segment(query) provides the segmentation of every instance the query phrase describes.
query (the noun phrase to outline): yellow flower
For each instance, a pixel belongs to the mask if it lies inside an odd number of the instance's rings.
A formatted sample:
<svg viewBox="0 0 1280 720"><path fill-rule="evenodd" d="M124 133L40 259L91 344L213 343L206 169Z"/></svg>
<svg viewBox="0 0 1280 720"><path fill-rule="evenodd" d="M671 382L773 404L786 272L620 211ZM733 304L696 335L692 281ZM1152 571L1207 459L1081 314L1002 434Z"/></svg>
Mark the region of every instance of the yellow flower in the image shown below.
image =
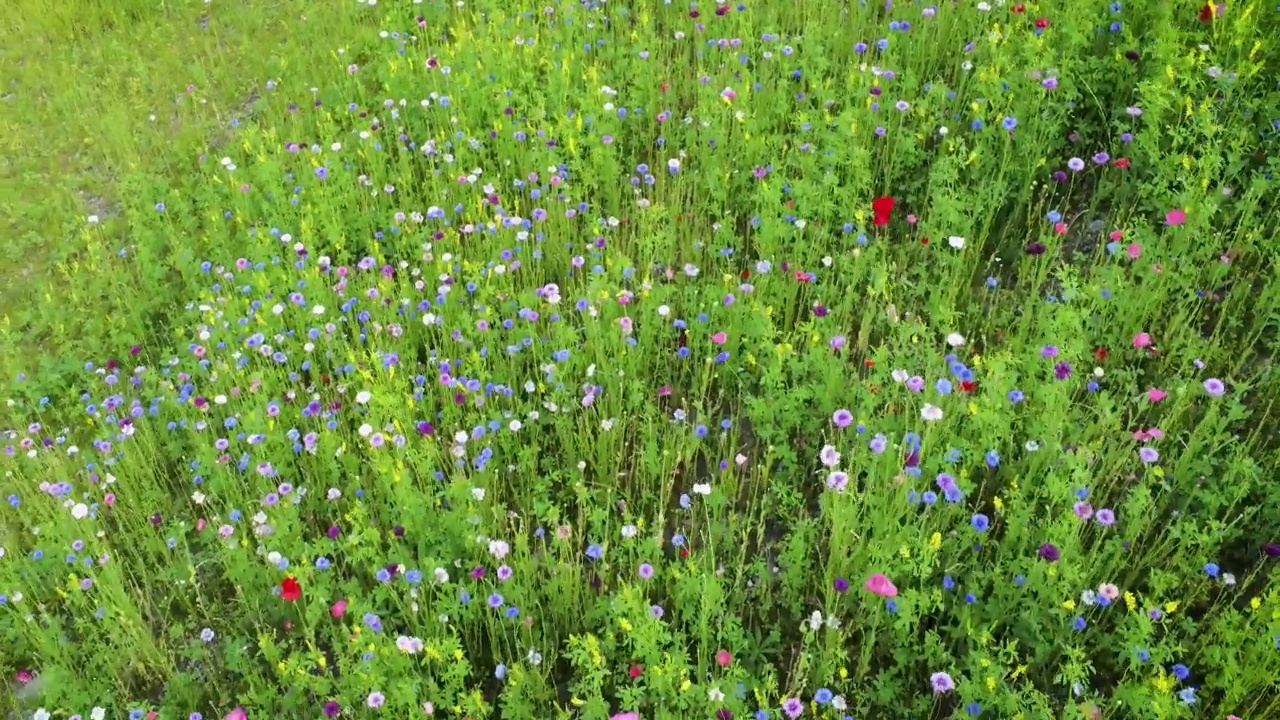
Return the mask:
<svg viewBox="0 0 1280 720"><path fill-rule="evenodd" d="M934 532L929 540L929 546L932 550L936 550L940 549L941 541L941 536L940 532Z"/></svg>
<svg viewBox="0 0 1280 720"><path fill-rule="evenodd" d="M842 680L848 678L848 672L847 668L842 667L839 671L839 675Z"/></svg>
<svg viewBox="0 0 1280 720"><path fill-rule="evenodd" d="M571 704L576 707L580 707L586 704L582 700L576 697L571 697Z"/></svg>
<svg viewBox="0 0 1280 720"><path fill-rule="evenodd" d="M1255 597L1251 599L1250 604L1251 608L1256 609L1260 608L1261 604L1260 598L1255 596Z"/></svg>
<svg viewBox="0 0 1280 720"><path fill-rule="evenodd" d="M619 625L623 632L629 632L633 629L631 623L624 618L619 618Z"/></svg>
<svg viewBox="0 0 1280 720"><path fill-rule="evenodd" d="M1178 601L1173 601L1165 604L1165 610L1166 614L1172 614L1178 609L1179 605Z"/></svg>
<svg viewBox="0 0 1280 720"><path fill-rule="evenodd" d="M994 691L996 687L996 680L992 677L988 676L985 681L988 691Z"/></svg>
<svg viewBox="0 0 1280 720"><path fill-rule="evenodd" d="M1004 509L1004 504L1001 498L997 496L993 500L993 504L997 512L1002 512Z"/></svg>
<svg viewBox="0 0 1280 720"><path fill-rule="evenodd" d="M1071 610L1075 608L1075 603L1073 599L1068 599L1062 603L1062 607L1068 610Z"/></svg>
<svg viewBox="0 0 1280 720"><path fill-rule="evenodd" d="M899 553L900 556L905 559L909 559L911 556L910 549L904 546L900 548Z"/></svg>

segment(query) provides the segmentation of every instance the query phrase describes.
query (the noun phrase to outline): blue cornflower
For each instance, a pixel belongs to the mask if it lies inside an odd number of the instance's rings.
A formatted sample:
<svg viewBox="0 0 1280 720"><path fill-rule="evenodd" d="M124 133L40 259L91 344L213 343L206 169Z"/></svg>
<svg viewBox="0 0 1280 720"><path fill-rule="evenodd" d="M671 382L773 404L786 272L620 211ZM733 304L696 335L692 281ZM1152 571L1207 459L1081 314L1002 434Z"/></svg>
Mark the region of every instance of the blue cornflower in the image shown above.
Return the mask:
<svg viewBox="0 0 1280 720"><path fill-rule="evenodd" d="M1185 681L1190 677L1191 673L1188 667L1183 664L1179 663L1173 665L1171 668L1171 673L1180 681Z"/></svg>
<svg viewBox="0 0 1280 720"><path fill-rule="evenodd" d="M817 690L814 695L814 701L820 705L824 705L828 703L833 699L834 695L832 691L824 687Z"/></svg>
<svg viewBox="0 0 1280 720"><path fill-rule="evenodd" d="M971 522L971 526L979 532L985 532L990 526L989 518L986 515L979 513L972 515Z"/></svg>
<svg viewBox="0 0 1280 720"><path fill-rule="evenodd" d="M600 560L603 555L603 549L598 544L590 544L585 552L586 556L592 560Z"/></svg>
<svg viewBox="0 0 1280 720"><path fill-rule="evenodd" d="M1208 563L1204 565L1204 571L1210 578L1216 578L1219 576L1220 570L1219 566L1214 563Z"/></svg>

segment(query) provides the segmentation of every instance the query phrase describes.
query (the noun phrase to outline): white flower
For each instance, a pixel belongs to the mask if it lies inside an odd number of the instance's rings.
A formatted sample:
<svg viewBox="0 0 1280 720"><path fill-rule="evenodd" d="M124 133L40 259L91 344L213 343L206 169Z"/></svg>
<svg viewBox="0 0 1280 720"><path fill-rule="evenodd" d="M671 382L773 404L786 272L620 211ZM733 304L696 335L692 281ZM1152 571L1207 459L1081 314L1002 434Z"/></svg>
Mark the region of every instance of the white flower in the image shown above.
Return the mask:
<svg viewBox="0 0 1280 720"><path fill-rule="evenodd" d="M839 464L841 455L832 445L825 445L820 452L820 459L823 465L830 468L834 467Z"/></svg>
<svg viewBox="0 0 1280 720"><path fill-rule="evenodd" d="M814 610L808 621L809 628L815 631L822 627L823 621L823 617L820 611Z"/></svg>
<svg viewBox="0 0 1280 720"><path fill-rule="evenodd" d="M49 720L51 715L45 708L41 707L35 711L33 716L34 720Z"/></svg>
<svg viewBox="0 0 1280 720"><path fill-rule="evenodd" d="M966 242L965 237L953 235L948 238L948 242L951 247L957 249L963 249Z"/></svg>
<svg viewBox="0 0 1280 720"><path fill-rule="evenodd" d="M949 132L949 128L945 126L940 126L937 131L940 136L946 136Z"/></svg>
<svg viewBox="0 0 1280 720"><path fill-rule="evenodd" d="M357 393L355 400L359 404L365 404L369 402L372 396L370 391L361 391Z"/></svg>
<svg viewBox="0 0 1280 720"><path fill-rule="evenodd" d="M71 515L76 519L82 519L88 515L88 508L86 504L82 503L76 503L71 510Z"/></svg>
<svg viewBox="0 0 1280 720"><path fill-rule="evenodd" d="M892 371L891 376L894 381L901 383L906 381L909 377L909 373L903 369L896 369Z"/></svg>
<svg viewBox="0 0 1280 720"><path fill-rule="evenodd" d="M199 491L195 491L192 495L192 500L198 505L203 505L205 501L206 497L203 493Z"/></svg>
<svg viewBox="0 0 1280 720"><path fill-rule="evenodd" d="M939 408L931 404L925 404L921 410L921 417L927 421L934 421L941 420L943 416L943 411Z"/></svg>
<svg viewBox="0 0 1280 720"><path fill-rule="evenodd" d="M717 687L713 687L708 692L708 698L713 702L720 702L724 700L725 696L723 692Z"/></svg>
<svg viewBox="0 0 1280 720"><path fill-rule="evenodd" d="M358 429L358 434L363 438L369 437L373 430L372 426L367 423L363 423Z"/></svg>
<svg viewBox="0 0 1280 720"><path fill-rule="evenodd" d="M522 425L519 420L512 420L509 424L509 429L513 432L517 432L521 429Z"/></svg>
<svg viewBox="0 0 1280 720"><path fill-rule="evenodd" d="M1027 451L1032 452L1038 451L1040 447L1039 443L1035 440L1031 440L1026 443L1025 447Z"/></svg>
<svg viewBox="0 0 1280 720"><path fill-rule="evenodd" d="M473 488L471 491L473 498L478 501L482 501L485 497L485 489L481 488Z"/></svg>
<svg viewBox="0 0 1280 720"><path fill-rule="evenodd" d="M967 342L963 335L956 333L952 333L947 335L945 339L948 345L954 348L962 347Z"/></svg>
<svg viewBox="0 0 1280 720"><path fill-rule="evenodd" d="M104 720L106 713L105 709L101 707L95 707L90 711L90 716L91 720Z"/></svg>
<svg viewBox="0 0 1280 720"><path fill-rule="evenodd" d="M848 707L845 698L841 695L836 695L831 702L833 708L839 711L843 711Z"/></svg>
<svg viewBox="0 0 1280 720"><path fill-rule="evenodd" d="M627 524L621 528L621 533L624 538L631 538L635 536L638 531L637 527L633 524Z"/></svg>
<svg viewBox="0 0 1280 720"><path fill-rule="evenodd" d="M692 492L699 495L705 496L709 495L711 491L711 487L709 483L699 483L693 485Z"/></svg>
<svg viewBox="0 0 1280 720"><path fill-rule="evenodd" d="M434 576L437 583L444 584L449 581L449 573L443 568L438 567L434 571Z"/></svg>
<svg viewBox="0 0 1280 720"><path fill-rule="evenodd" d="M1229 573L1222 573L1222 581L1225 585L1230 586L1235 586L1237 581L1236 578L1233 574Z"/></svg>

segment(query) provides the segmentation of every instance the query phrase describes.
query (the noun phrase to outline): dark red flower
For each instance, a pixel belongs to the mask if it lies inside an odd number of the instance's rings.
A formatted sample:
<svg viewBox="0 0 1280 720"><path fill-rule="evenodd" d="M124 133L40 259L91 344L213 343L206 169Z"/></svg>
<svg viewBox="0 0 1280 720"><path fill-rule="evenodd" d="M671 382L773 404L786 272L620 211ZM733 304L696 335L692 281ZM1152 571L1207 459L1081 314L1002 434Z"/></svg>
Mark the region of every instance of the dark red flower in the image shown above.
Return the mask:
<svg viewBox="0 0 1280 720"><path fill-rule="evenodd" d="M1043 29L1049 26L1051 22L1046 18L1037 18L1034 22L1035 27L1038 29Z"/></svg>
<svg viewBox="0 0 1280 720"><path fill-rule="evenodd" d="M301 595L301 587L297 580L291 576L288 576L282 580L280 585L281 591L281 598L287 601L292 602L298 600Z"/></svg>
<svg viewBox="0 0 1280 720"><path fill-rule="evenodd" d="M1214 17L1216 13L1216 10L1213 3L1207 2L1200 8L1199 17L1200 22L1205 23L1210 22Z"/></svg>
<svg viewBox="0 0 1280 720"><path fill-rule="evenodd" d="M1117 168L1124 169L1128 168L1130 165L1130 161L1126 158L1121 157L1116 159L1114 163Z"/></svg>
<svg viewBox="0 0 1280 720"><path fill-rule="evenodd" d="M974 392L978 386L976 382L972 381L962 381L960 384L962 391L968 393Z"/></svg>
<svg viewBox="0 0 1280 720"><path fill-rule="evenodd" d="M629 667L628 673L630 677L635 678L639 677L642 673L642 668L639 664L634 664Z"/></svg>
<svg viewBox="0 0 1280 720"><path fill-rule="evenodd" d="M892 196L883 196L873 200L872 207L874 215L873 224L877 226L882 226L889 223L890 215L896 201Z"/></svg>
<svg viewBox="0 0 1280 720"><path fill-rule="evenodd" d="M689 554L690 554L688 548L681 547L679 551L679 555L680 559L684 559L688 558Z"/></svg>
<svg viewBox="0 0 1280 720"><path fill-rule="evenodd" d="M1108 352L1107 348L1103 346L1098 346L1100 347L1095 348L1094 353L1095 358L1099 361L1105 361L1108 356Z"/></svg>

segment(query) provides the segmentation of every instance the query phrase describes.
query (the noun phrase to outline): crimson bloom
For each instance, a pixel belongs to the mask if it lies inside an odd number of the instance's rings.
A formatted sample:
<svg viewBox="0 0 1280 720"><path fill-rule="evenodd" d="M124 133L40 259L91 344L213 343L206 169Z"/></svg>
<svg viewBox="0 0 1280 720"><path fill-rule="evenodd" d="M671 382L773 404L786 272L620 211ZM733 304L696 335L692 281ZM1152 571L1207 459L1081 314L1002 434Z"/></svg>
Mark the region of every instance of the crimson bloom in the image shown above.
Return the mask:
<svg viewBox="0 0 1280 720"><path fill-rule="evenodd" d="M874 215L873 224L877 226L882 226L889 223L890 215L896 201L892 196L883 196L873 200L872 207Z"/></svg>
<svg viewBox="0 0 1280 720"><path fill-rule="evenodd" d="M291 602L298 600L301 595L301 587L298 581L291 576L288 576L281 581L280 587L282 599Z"/></svg>

